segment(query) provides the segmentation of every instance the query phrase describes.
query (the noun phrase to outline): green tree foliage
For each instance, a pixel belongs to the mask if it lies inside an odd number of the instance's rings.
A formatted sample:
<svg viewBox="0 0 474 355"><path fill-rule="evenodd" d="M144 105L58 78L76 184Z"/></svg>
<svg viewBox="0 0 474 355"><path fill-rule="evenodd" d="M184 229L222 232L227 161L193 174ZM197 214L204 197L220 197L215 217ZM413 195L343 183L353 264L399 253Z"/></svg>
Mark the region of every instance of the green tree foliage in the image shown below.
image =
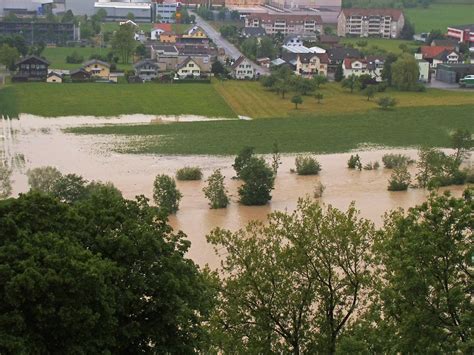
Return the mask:
<svg viewBox="0 0 474 355"><path fill-rule="evenodd" d="M363 94L367 97L367 101L370 101L370 99L374 98L376 93L379 91L375 85L368 85L364 91Z"/></svg>
<svg viewBox="0 0 474 355"><path fill-rule="evenodd" d="M319 162L318 162L316 158L310 155L298 155L295 159L296 173L299 175L318 175L321 170L321 166Z"/></svg>
<svg viewBox="0 0 474 355"><path fill-rule="evenodd" d="M392 65L397 61L398 57L397 55L392 53L388 53L384 62L384 66L382 70L382 79L386 81L389 87L392 85Z"/></svg>
<svg viewBox="0 0 474 355"><path fill-rule="evenodd" d="M241 46L242 52L248 57L252 59L255 59L257 55L258 42L256 38L247 38L242 42Z"/></svg>
<svg viewBox="0 0 474 355"><path fill-rule="evenodd" d="M303 100L301 96L300 95L296 95L292 97L291 100L292 103L295 104L295 109L298 109L298 105L303 103Z"/></svg>
<svg viewBox="0 0 474 355"><path fill-rule="evenodd" d="M466 192L465 198L454 198L448 195L440 196L432 195L428 202L409 210L407 214L400 211L393 212L385 221L384 231L380 235L376 250L382 261L381 275L383 282L381 297L383 308L383 323L389 330L386 343L391 347L384 352L397 353L468 353L472 351L472 329L474 325L472 297L472 258L474 207L471 190Z"/></svg>
<svg viewBox="0 0 474 355"><path fill-rule="evenodd" d="M352 94L354 90L358 88L360 84L359 81L358 77L353 74L352 75L342 80L342 87L350 89L350 91Z"/></svg>
<svg viewBox="0 0 474 355"><path fill-rule="evenodd" d="M411 183L411 176L407 169L407 165L397 165L394 169L389 180L388 189L390 191L406 191Z"/></svg>
<svg viewBox="0 0 474 355"><path fill-rule="evenodd" d="M252 156L247 162L240 172L240 177L243 181L243 185L239 187L238 191L240 198L240 202L245 205L264 205L270 201L272 197L271 195L271 191L274 187L274 175L272 170L263 159Z"/></svg>
<svg viewBox="0 0 474 355"><path fill-rule="evenodd" d="M200 6L197 10L197 14L204 19L207 20L213 21L214 19L214 15L212 11L208 8L204 6Z"/></svg>
<svg viewBox="0 0 474 355"><path fill-rule="evenodd" d="M343 81L344 77L343 71L342 64L341 64L337 66L335 73L335 80L336 82L340 82Z"/></svg>
<svg viewBox="0 0 474 355"><path fill-rule="evenodd" d="M400 38L402 39L409 40L413 40L413 36L415 35L415 27L406 17L404 26L402 29L400 33Z"/></svg>
<svg viewBox="0 0 474 355"><path fill-rule="evenodd" d="M328 81L327 77L320 75L315 75L313 78L314 83L317 89L319 89L321 86L322 85L328 82Z"/></svg>
<svg viewBox="0 0 474 355"><path fill-rule="evenodd" d="M232 25L223 25L219 30L222 36L226 38L234 38L238 35L238 31L236 26Z"/></svg>
<svg viewBox="0 0 474 355"><path fill-rule="evenodd" d="M205 196L209 201L210 209L226 208L229 203L229 198L227 195L227 191L224 184L224 177L219 169L216 169L210 177L206 180L207 184L203 189Z"/></svg>
<svg viewBox="0 0 474 355"><path fill-rule="evenodd" d="M215 230L207 237L223 260L223 271L225 275L221 280L220 303L211 321L215 345L226 353L268 354L272 353L297 354L334 354L337 350L340 337L359 311L366 306L371 285L372 256L370 251L375 231L371 223L358 217L357 211L352 205L346 213L330 207L324 209L317 203L312 203L308 200L300 200L295 213L274 212L269 217L268 223L254 222L236 233L219 229Z"/></svg>
<svg viewBox="0 0 474 355"><path fill-rule="evenodd" d="M275 178L277 174L279 167L282 163L281 159L281 155L279 147L277 142L274 142L272 152L272 161L271 165Z"/></svg>
<svg viewBox="0 0 474 355"><path fill-rule="evenodd" d="M134 38L134 30L133 25L125 24L120 26L118 30L114 34L112 41L112 49L114 53L120 57L123 64L128 64L131 56L135 50L136 46L136 42Z"/></svg>
<svg viewBox="0 0 474 355"><path fill-rule="evenodd" d="M382 110L388 110L396 106L397 102L396 99L386 96L385 97L381 97L381 98L377 100L377 103Z"/></svg>
<svg viewBox="0 0 474 355"><path fill-rule="evenodd" d="M409 91L416 90L418 87L417 83L419 79L419 69L418 64L414 57L410 54L404 53L392 65L392 84L398 89L404 91Z"/></svg>
<svg viewBox="0 0 474 355"><path fill-rule="evenodd" d="M355 155L351 155L347 163L348 168L351 169L358 169L360 172L362 169L362 164L360 158L361 157L357 154Z"/></svg>
<svg viewBox="0 0 474 355"><path fill-rule="evenodd" d="M60 171L54 167L48 166L36 168L27 171L28 183L31 189L34 190L45 193L52 193L53 190L56 183L62 176Z"/></svg>
<svg viewBox="0 0 474 355"><path fill-rule="evenodd" d="M295 91L301 95L307 95L313 92L316 88L316 83L315 81L311 79L307 79L300 76L293 76L290 85Z"/></svg>
<svg viewBox="0 0 474 355"><path fill-rule="evenodd" d="M452 133L451 138L451 146L455 151L455 157L456 161L461 162L469 157L469 152L473 147L474 141L471 134L468 130L458 129Z"/></svg>
<svg viewBox="0 0 474 355"><path fill-rule="evenodd" d="M62 17L61 20L62 23L71 23L75 21L75 18L73 12L71 10L67 10Z"/></svg>
<svg viewBox="0 0 474 355"><path fill-rule="evenodd" d="M162 212L165 216L166 215L172 214L177 212L179 208L179 203L183 195L179 191L176 186L174 179L166 175L162 174L163 175L159 175L155 178L153 192L153 198L157 206Z"/></svg>
<svg viewBox="0 0 474 355"><path fill-rule="evenodd" d="M183 258L190 245L182 233L172 235L172 229L158 215L157 209L149 206L145 197L140 197L135 201L126 200L109 189L97 185L89 197L73 204L65 204L52 197L34 191L16 198L0 202L0 269L1 278L0 291L0 353L152 353L196 353L205 339L202 321L208 318L207 314L213 298L207 279L190 260Z"/></svg>
<svg viewBox="0 0 474 355"><path fill-rule="evenodd" d="M242 149L236 157L232 166L234 169L238 178L240 178L241 171L243 170L253 156L254 154L254 149L253 147L249 147L247 146Z"/></svg>
<svg viewBox="0 0 474 355"><path fill-rule="evenodd" d="M11 194L12 190L12 183L11 178L12 172L10 168L9 168L5 165L1 163L0 164L0 199L2 199L6 198Z"/></svg>
<svg viewBox="0 0 474 355"><path fill-rule="evenodd" d="M67 56L66 59L66 63L75 64L79 64L83 62L84 62L84 57L80 55L77 51L74 51L72 54Z"/></svg>
<svg viewBox="0 0 474 355"><path fill-rule="evenodd" d="M383 163L385 168L389 169L393 169L400 166L409 165L414 163L414 160L410 159L411 158L407 156L402 154L386 154L382 156L382 161Z"/></svg>
<svg viewBox="0 0 474 355"><path fill-rule="evenodd" d="M324 95L322 93L318 92L315 95L315 99L316 99L318 104L320 104L324 97Z"/></svg>
<svg viewBox="0 0 474 355"><path fill-rule="evenodd" d="M4 45L2 44L6 44L11 47L16 48L21 55L24 56L28 53L28 46L24 37L25 36L19 35L14 35L12 36L0 36L0 46Z"/></svg>
<svg viewBox="0 0 474 355"><path fill-rule="evenodd" d="M198 167L186 167L179 169L176 173L176 179L179 180L201 180L203 175L201 169Z"/></svg>
<svg viewBox="0 0 474 355"><path fill-rule="evenodd" d="M266 36L262 38L258 44L256 56L258 58L267 57L271 59L275 58L277 53L277 49L271 37Z"/></svg>
<svg viewBox="0 0 474 355"><path fill-rule="evenodd" d="M17 60L20 58L20 54L17 49L17 48L11 46L7 44L4 44L0 46L0 64L2 64L8 68L8 70L12 71L15 70Z"/></svg>

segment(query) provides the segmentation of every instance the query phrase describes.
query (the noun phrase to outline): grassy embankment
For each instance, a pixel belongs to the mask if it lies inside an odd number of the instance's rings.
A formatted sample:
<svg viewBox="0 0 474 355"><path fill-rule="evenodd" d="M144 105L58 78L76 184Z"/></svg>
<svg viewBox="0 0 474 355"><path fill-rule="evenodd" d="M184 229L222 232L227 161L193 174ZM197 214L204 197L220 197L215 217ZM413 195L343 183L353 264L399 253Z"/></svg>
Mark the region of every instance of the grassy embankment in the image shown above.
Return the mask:
<svg viewBox="0 0 474 355"><path fill-rule="evenodd" d="M198 122L163 125L111 126L80 128L75 128L68 131L79 134L111 134L134 138L129 145L118 145L114 148L120 152L164 154L200 154L223 155L235 154L245 146L254 146L258 153L271 153L273 142L278 142L281 151L291 153L308 151L318 153L342 152L357 148L365 144L389 147L412 147L422 145L441 147L449 147L449 133L456 128L465 128L474 131L474 122L473 118L474 104L466 106L401 108L390 111L372 110L364 113L281 118L269 120Z"/></svg>
<svg viewBox="0 0 474 355"><path fill-rule="evenodd" d="M216 91L212 85L200 84L180 84L168 85L146 84L137 85L125 84L96 84L92 83L74 84L25 83L12 85L0 90L0 114L5 113L15 117L18 113L28 113L48 117L75 115L113 116L134 113L162 115L171 115L192 114L213 117L237 117L233 111Z"/></svg>

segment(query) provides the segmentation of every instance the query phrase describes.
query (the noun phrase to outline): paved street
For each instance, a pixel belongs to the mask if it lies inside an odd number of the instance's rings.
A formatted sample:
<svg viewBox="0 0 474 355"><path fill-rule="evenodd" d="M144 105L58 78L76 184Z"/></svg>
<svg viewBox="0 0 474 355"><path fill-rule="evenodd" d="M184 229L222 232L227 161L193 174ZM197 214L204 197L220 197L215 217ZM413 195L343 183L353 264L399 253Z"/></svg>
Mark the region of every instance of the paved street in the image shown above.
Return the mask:
<svg viewBox="0 0 474 355"><path fill-rule="evenodd" d="M210 24L200 17L194 12L192 14L196 16L196 25L202 28L206 32L210 39L215 43L218 48L223 48L228 56L234 59L236 59L243 54L231 43L221 36L221 34L210 25ZM254 63L257 73L260 73L260 75L267 75L270 73L269 69L258 65Z"/></svg>

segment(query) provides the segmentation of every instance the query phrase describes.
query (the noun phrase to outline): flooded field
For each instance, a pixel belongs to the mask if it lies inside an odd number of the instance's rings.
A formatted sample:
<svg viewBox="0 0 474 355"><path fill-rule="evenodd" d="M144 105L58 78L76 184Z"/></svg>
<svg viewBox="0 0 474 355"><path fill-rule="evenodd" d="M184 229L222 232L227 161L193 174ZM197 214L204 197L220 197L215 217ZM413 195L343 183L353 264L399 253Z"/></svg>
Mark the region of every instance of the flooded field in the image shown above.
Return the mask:
<svg viewBox="0 0 474 355"><path fill-rule="evenodd" d="M235 175L232 167L233 157L134 155L113 153L110 148L116 138L109 136L80 136L64 133L61 129L84 124L99 124L142 123L157 119L149 116L138 115L117 119L98 119L89 117L49 119L25 116L11 122L12 135L5 147L9 155L19 161L13 175L14 183L14 195L28 190L26 171L31 168L43 166L54 166L64 173L77 173L90 180L111 181L128 199L140 194L151 198L153 181L156 175L162 173L173 175L177 169L186 166L200 166L206 179L217 168L221 168L233 201L227 209L210 210L202 191L205 182L177 182L178 187L184 196L178 213L170 218L170 222L175 229L184 231L193 244L188 256L201 265L208 264L212 267L218 266L218 261L205 239L206 234L216 226L235 230L245 225L248 221L256 219L263 220L268 213L277 210L294 210L299 197L312 196L316 182L321 181L326 188L320 201L344 210L354 200L363 217L371 219L380 226L385 212L398 208L407 208L423 202L428 194L425 190L413 189L406 192L387 192L387 181L391 172L382 168L375 171L355 171L345 168L350 153L342 154L319 155L318 159L322 166L322 173L316 177L302 177L289 172L294 166L294 155L284 157L276 181L271 203L261 207L247 207L238 205L237 189L239 182L230 178ZM386 150L358 152L363 163L380 161ZM416 150L392 150L389 152L401 152L415 159L417 154ZM455 195L460 195L463 187L450 187Z"/></svg>

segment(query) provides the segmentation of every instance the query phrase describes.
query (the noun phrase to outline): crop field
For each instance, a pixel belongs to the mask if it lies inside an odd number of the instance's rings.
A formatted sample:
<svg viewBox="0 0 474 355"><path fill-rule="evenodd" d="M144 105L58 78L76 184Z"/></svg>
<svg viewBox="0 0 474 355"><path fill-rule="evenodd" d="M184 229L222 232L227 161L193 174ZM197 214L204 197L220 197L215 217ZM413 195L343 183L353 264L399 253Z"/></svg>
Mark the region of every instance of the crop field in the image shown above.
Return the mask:
<svg viewBox="0 0 474 355"><path fill-rule="evenodd" d="M115 116L123 114L132 114L173 115L190 114L211 117L236 117L235 113L217 93L212 85L206 84L176 84L172 85L144 84L137 85L123 84L88 83L68 84L25 83L12 85L0 90L0 112L15 116L19 113L28 113L48 117L84 115L103 116ZM3 106L3 102L8 102L7 106Z"/></svg>
<svg viewBox="0 0 474 355"><path fill-rule="evenodd" d="M472 117L474 105L464 106L401 108L390 111L373 110L364 113L293 117L264 120L243 121L239 120L148 125L85 127L70 129L69 132L80 134L106 134L123 136L121 142L115 148L118 152L164 154L196 154L229 155L235 154L245 146L254 146L257 153L270 153L274 142L278 142L281 151L287 153L304 152L325 153L344 152L364 146L403 147L427 146L448 147L450 141L449 134L458 127L474 131L474 121ZM127 144L127 137L133 138Z"/></svg>

